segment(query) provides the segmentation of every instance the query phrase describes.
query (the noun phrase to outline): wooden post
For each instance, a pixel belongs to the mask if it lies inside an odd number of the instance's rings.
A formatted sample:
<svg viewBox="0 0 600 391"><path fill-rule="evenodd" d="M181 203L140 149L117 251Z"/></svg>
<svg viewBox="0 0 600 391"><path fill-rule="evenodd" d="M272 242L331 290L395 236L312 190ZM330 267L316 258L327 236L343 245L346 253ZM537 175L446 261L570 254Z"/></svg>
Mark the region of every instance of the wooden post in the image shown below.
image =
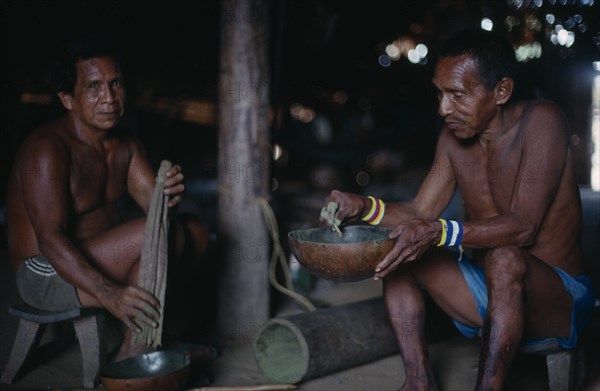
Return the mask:
<svg viewBox="0 0 600 391"><path fill-rule="evenodd" d="M227 342L237 342L254 339L260 327L270 316L270 304L268 274L268 264L270 257L270 238L257 198L268 198L270 191L270 138L268 118L269 102L269 72L267 52L268 38L268 0L222 0L219 96L219 210L218 215L219 239L222 244L222 278L220 282L219 326Z"/></svg>

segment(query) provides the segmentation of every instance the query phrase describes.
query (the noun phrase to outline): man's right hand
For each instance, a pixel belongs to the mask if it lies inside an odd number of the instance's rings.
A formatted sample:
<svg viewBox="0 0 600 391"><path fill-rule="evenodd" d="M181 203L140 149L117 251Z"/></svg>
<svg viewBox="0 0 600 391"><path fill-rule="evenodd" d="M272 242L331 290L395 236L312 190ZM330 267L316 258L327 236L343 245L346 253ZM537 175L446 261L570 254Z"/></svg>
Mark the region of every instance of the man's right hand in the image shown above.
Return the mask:
<svg viewBox="0 0 600 391"><path fill-rule="evenodd" d="M132 286L121 286L113 285L106 290L106 294L101 295L98 299L105 308L118 319L124 322L127 327L135 332L141 332L141 322L153 328L159 327L157 321L160 317L160 302L153 294L141 288Z"/></svg>
<svg viewBox="0 0 600 391"><path fill-rule="evenodd" d="M334 189L325 200L325 209L331 201L338 205L335 215L335 220L339 219L343 225L346 222L357 220L363 216L365 207L371 203L369 199L355 194L342 192ZM320 217L320 222L329 227L333 225L331 221L329 221L323 217Z"/></svg>

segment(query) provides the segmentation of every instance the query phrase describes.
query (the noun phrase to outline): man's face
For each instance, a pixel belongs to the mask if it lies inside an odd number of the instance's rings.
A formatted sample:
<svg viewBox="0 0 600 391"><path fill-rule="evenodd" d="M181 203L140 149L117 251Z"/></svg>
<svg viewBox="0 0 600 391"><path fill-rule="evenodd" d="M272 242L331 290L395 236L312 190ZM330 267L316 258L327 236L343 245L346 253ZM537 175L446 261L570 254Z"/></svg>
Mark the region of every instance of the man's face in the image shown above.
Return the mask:
<svg viewBox="0 0 600 391"><path fill-rule="evenodd" d="M76 82L72 96L71 114L89 127L101 130L110 130L118 124L124 113L125 90L123 84L123 77L119 66L114 59L107 57L100 57L83 60L78 60L76 64Z"/></svg>
<svg viewBox="0 0 600 391"><path fill-rule="evenodd" d="M497 111L494 91L488 91L480 80L479 75L475 61L467 55L448 57L441 58L436 66L433 81L438 93L439 106L438 111L444 119L446 127L452 131L456 137L463 139L470 138L486 130Z"/></svg>

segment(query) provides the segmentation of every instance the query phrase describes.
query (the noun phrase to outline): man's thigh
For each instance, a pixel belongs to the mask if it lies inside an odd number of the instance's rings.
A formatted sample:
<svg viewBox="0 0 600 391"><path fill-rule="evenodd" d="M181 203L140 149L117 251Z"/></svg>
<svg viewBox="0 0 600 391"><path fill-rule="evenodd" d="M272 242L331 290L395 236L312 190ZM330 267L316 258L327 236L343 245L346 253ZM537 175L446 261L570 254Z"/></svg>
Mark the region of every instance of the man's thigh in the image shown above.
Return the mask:
<svg viewBox="0 0 600 391"><path fill-rule="evenodd" d="M407 266L410 272L418 282L428 293L440 308L453 319L470 326L481 327L483 323L477 308L477 304L461 270L458 263L457 254L443 248L431 250L424 254L423 258Z"/></svg>
<svg viewBox="0 0 600 391"><path fill-rule="evenodd" d="M143 243L145 224L145 219L137 219L114 227L83 244L83 249L99 269L113 280L120 283L127 284L129 275L133 267L139 262Z"/></svg>
<svg viewBox="0 0 600 391"><path fill-rule="evenodd" d="M526 266L526 271L524 279L524 304L526 335L526 339L539 339L568 336L570 329L572 299L554 268L523 250L521 254ZM482 327L484 319L480 316L476 302L457 260L456 254L445 249L434 249L425 254L423 259L408 265L406 269L412 274L444 312L454 319L469 326Z"/></svg>
<svg viewBox="0 0 600 391"><path fill-rule="evenodd" d="M485 277L491 306L512 306L516 289L521 289L519 297L522 301L523 315L525 322L524 339L529 340L536 340L548 338L568 337L570 329L572 298L565 287L562 279L554 268L531 254L519 246L508 246L491 249L487 252L483 260L483 265L485 269ZM514 313L514 308L506 308L499 307L488 309L488 313L493 313L500 317L509 312ZM517 287L515 283L523 284Z"/></svg>
<svg viewBox="0 0 600 391"><path fill-rule="evenodd" d="M526 339L540 339L556 337L568 337L570 332L571 316L573 300L571 296L567 291L561 278L553 267L525 251L521 250L526 266L526 273L524 279L524 303Z"/></svg>

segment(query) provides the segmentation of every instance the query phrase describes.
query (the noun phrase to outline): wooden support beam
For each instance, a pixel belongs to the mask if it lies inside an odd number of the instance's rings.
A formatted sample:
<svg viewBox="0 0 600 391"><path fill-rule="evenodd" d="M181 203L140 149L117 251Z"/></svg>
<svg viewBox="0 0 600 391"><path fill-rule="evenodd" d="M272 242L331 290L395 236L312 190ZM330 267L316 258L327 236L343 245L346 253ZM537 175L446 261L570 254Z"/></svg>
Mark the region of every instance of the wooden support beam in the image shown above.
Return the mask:
<svg viewBox="0 0 600 391"><path fill-rule="evenodd" d="M258 327L270 317L270 304L268 274L268 265L270 254L269 234L257 198L268 198L270 193L270 136L268 119L269 103L268 28L268 0L222 0L219 96L219 171L219 210L218 215L219 239L223 246L219 309L219 323L226 339L235 341L255 338Z"/></svg>

